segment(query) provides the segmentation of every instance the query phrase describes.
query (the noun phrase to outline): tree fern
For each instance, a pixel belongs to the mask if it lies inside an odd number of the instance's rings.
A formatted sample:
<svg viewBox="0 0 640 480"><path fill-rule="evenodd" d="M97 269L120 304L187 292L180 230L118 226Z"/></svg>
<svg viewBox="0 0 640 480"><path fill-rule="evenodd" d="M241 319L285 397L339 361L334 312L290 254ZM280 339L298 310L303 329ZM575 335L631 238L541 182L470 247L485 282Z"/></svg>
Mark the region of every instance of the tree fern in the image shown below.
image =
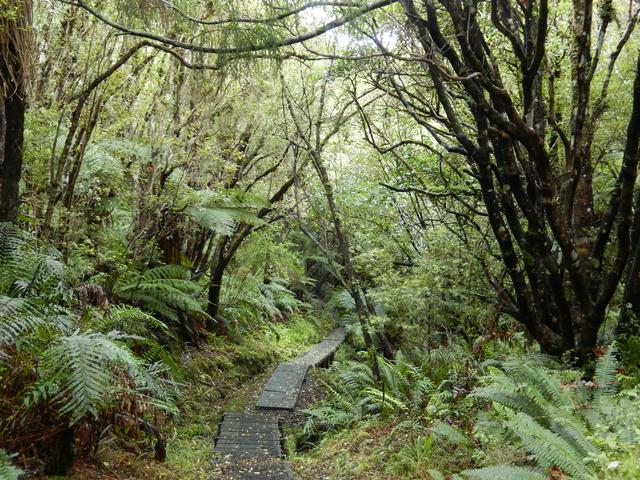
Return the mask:
<svg viewBox="0 0 640 480"><path fill-rule="evenodd" d="M60 337L53 345L44 352L41 362L41 375L56 378L59 383L59 390L55 398L60 405L61 413L70 415L70 424L75 423L87 414L97 415L99 408L114 396L114 390L120 382L120 374L126 374L129 379L141 387L146 387L144 370L141 364L125 346L118 341L123 336L115 332L106 335L94 332L76 333L69 336Z"/></svg>
<svg viewBox="0 0 640 480"><path fill-rule="evenodd" d="M99 330L104 331L118 330L133 335L148 335L151 329L163 332L165 334L170 334L167 324L166 324L154 316L136 307L128 305L113 305L107 314L103 316L95 323Z"/></svg>
<svg viewBox="0 0 640 480"><path fill-rule="evenodd" d="M136 305L140 305L169 319L179 322L179 312L196 313L206 315L198 298L201 293L201 287L190 280L190 274L188 270L182 267L173 265L166 265L150 269L140 275L131 275L117 282L114 288L114 292L122 301Z"/></svg>
<svg viewBox="0 0 640 480"><path fill-rule="evenodd" d="M260 225L265 222L257 217L250 210L239 208L193 206L187 209L188 214L193 218L201 225L220 235L227 236L232 234L237 224Z"/></svg>

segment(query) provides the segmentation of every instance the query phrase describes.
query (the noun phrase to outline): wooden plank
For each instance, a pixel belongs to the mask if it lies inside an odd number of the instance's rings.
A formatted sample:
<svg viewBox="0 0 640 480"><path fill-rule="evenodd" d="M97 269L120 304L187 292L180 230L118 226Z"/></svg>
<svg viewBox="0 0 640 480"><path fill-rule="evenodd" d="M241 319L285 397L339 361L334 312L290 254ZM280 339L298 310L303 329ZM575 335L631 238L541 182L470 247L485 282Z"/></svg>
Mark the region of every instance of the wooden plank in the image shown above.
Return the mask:
<svg viewBox="0 0 640 480"><path fill-rule="evenodd" d="M339 327L326 337L324 340L317 344L303 355L295 360L293 362L300 365L317 366L333 355L339 346L345 339L346 333L343 327Z"/></svg>
<svg viewBox="0 0 640 480"><path fill-rule="evenodd" d="M245 457L268 456L282 457L281 440L281 435L278 418L272 415L237 413L226 413L219 429L219 436L215 444L214 451L223 454Z"/></svg>
<svg viewBox="0 0 640 480"><path fill-rule="evenodd" d="M224 421L238 421L246 423L255 423L262 424L271 423L278 424L279 419L271 414L254 414L234 412L230 412L224 414Z"/></svg>
<svg viewBox="0 0 640 480"><path fill-rule="evenodd" d="M238 442L231 439L225 440L218 440L216 443L216 449L229 448L234 448L240 450L249 450L253 449L264 450L274 450L281 451L280 445L280 441L270 441L265 443L243 442Z"/></svg>
<svg viewBox="0 0 640 480"><path fill-rule="evenodd" d="M269 421L255 422L232 419L228 420L228 419L221 422L228 426L236 426L250 428L261 429L259 428L268 429L273 429L279 427L279 423L276 421L273 422Z"/></svg>
<svg viewBox="0 0 640 480"><path fill-rule="evenodd" d="M293 410L297 402L300 393L300 389L292 391L274 391L264 390L255 405L260 408L272 409Z"/></svg>
<svg viewBox="0 0 640 480"><path fill-rule="evenodd" d="M271 457L282 457L282 452L280 448L261 448L253 447L249 448L241 447L235 447L221 446L214 449L215 452L225 455L232 455L240 457L258 457L262 456Z"/></svg>
<svg viewBox="0 0 640 480"><path fill-rule="evenodd" d="M278 367L265 386L264 390L271 391L279 391L284 392L296 390L300 390L306 374L308 367L307 365L290 363L281 363Z"/></svg>
<svg viewBox="0 0 640 480"><path fill-rule="evenodd" d="M221 425L219 428L218 438L227 436L232 437L249 437L254 436L257 438L280 438L281 434L279 429L260 430L252 429L244 429L230 428L226 426Z"/></svg>
<svg viewBox="0 0 640 480"><path fill-rule="evenodd" d="M297 359L296 362L305 365L312 366L316 366L321 363L334 354L339 344L331 341L331 344L320 344L316 347Z"/></svg>
<svg viewBox="0 0 640 480"><path fill-rule="evenodd" d="M330 334L323 340L328 341L336 341L340 343L344 342L344 341L346 337L346 333L344 327L338 327Z"/></svg>
<svg viewBox="0 0 640 480"><path fill-rule="evenodd" d="M253 433L247 434L240 432L226 432L218 437L218 441L232 441L238 443L254 443L258 444L269 443L278 443L282 440L282 436L278 433L272 432L266 435L263 434L257 435Z"/></svg>
<svg viewBox="0 0 640 480"><path fill-rule="evenodd" d="M231 435L239 433L248 434L264 435L273 434L279 434L280 430L277 426L272 426L268 428L255 425L248 425L250 426L242 425L226 424L222 423L219 428L219 436L222 436L224 434L229 434Z"/></svg>

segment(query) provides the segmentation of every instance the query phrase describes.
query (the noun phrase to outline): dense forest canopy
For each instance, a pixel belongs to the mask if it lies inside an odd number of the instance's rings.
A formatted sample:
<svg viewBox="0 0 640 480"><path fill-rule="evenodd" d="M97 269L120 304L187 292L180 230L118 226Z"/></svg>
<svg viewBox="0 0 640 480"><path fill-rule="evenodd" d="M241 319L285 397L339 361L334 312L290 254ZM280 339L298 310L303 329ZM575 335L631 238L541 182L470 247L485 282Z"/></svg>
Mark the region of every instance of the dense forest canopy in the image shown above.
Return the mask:
<svg viewBox="0 0 640 480"><path fill-rule="evenodd" d="M0 0L0 479L64 474L74 478L100 478L100 458L115 478L213 478L209 448L222 413L247 402L240 386L256 384L276 360L290 360L321 338L336 323L345 327L348 339L330 370L313 374L325 399L305 404L303 421L291 427L288 457L300 478L305 478L385 478L636 478L640 344L640 65L638 23L640 4L635 0L376 0L336 1ZM366 433L371 445L344 454L337 445L357 445ZM183 449L204 462L175 460ZM121 468L126 451L135 455L127 473ZM151 456L163 463L141 473ZM461 454L446 459L454 444Z"/></svg>

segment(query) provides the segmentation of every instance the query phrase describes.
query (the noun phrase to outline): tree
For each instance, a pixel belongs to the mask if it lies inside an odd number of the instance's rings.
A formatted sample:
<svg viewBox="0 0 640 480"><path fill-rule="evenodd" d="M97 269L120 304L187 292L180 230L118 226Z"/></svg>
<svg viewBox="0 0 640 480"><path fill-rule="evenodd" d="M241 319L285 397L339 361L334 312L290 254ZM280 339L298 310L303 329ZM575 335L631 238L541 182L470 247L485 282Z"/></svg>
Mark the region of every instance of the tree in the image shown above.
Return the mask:
<svg viewBox="0 0 640 480"><path fill-rule="evenodd" d="M347 101L328 112L327 95L331 78L331 68L329 68L320 83L317 96L303 88L299 101L294 102L292 93L283 76L282 77L284 99L299 146L310 160L316 172L322 188L337 245L340 271L336 271L338 278L354 301L355 308L362 330L365 347L373 354L375 350L369 319L371 313L368 307L362 284L354 268L352 251L348 234L344 229L342 217L337 205L334 187L330 178L325 159L325 149L331 140L357 112L354 101ZM379 374L375 357L372 355L372 368L377 378ZM384 345L388 346L387 351L392 352L383 332L379 332ZM314 240L308 229L301 223L302 230L310 238Z"/></svg>
<svg viewBox="0 0 640 480"><path fill-rule="evenodd" d="M593 152L594 135L602 123L612 71L637 21L638 9L630 12L626 26L601 73L599 67L614 5L608 2L601 10L597 45L590 44L594 15L592 2L574 2L572 40L569 54L570 62L571 101L560 111L555 90L560 67L552 67L555 57L545 50L552 34L548 2L472 4L446 0L425 3L420 10L414 1L401 2L416 45L407 46L409 55L417 55L416 46L425 59L418 65L428 75L431 98L420 84L407 80L408 66L377 41L389 62L382 86L430 133L444 151L466 158L470 175L478 182L493 233L512 284L512 293L505 292L508 312L527 327L544 351L557 355L573 350L585 362L596 344L598 332L623 276L640 223L633 220L633 198L639 154L638 139L640 124L640 72L635 71L636 80L632 93L632 107L623 142L624 153L608 202L599 212L594 201L594 173L598 164ZM592 96L596 73L602 77L600 95ZM507 41L514 53L512 58L499 50ZM512 59L519 68L508 69Z"/></svg>
<svg viewBox="0 0 640 480"><path fill-rule="evenodd" d="M19 203L19 186L22 168L22 155L24 132L24 121L26 106L26 89L31 75L30 66L32 62L31 2L27 0L18 0L6 5L3 0L3 11L0 15L0 222L13 221L17 218Z"/></svg>
<svg viewBox="0 0 640 480"><path fill-rule="evenodd" d="M231 35L237 45L194 44L120 24L81 0L75 4L122 33L146 38L167 46L223 56L255 54L283 47L282 55L301 55L291 48L348 23L361 30L369 15L373 31L364 32L377 46L385 67L377 80L384 92L395 97L410 116L429 133L440 149L467 160L469 175L477 181L501 258L510 278L511 289L501 289L506 311L526 326L545 352L557 355L574 350L582 363L590 357L607 310L623 280L635 278L637 261L625 268L635 248L640 221L633 199L638 161L638 132L640 128L640 92L635 84L625 138L620 140L623 152L608 200L603 207L594 200L594 183L600 174L593 146L607 108L612 75L637 23L638 11L631 2L623 31L612 32L616 4L607 0L596 14L592 0L574 0L571 14L563 14L561 3L550 6L547 0L527 2L463 2L459 0L424 1L403 0L344 5L344 15L306 32L286 28L305 10L317 5L307 2L273 17L200 20L181 12L197 25L230 25L247 22L257 35L266 23L272 30L268 41ZM406 22L407 41L392 51L379 40L380 24L373 16L392 4L389 14L400 13L389 24ZM548 49L554 34L568 37L568 48ZM561 80L568 86L571 100L562 103L556 90ZM571 32L563 32L562 21L571 21ZM336 55L316 52L315 57L328 58ZM601 60L611 43L608 62ZM220 42L220 37L212 34L207 39ZM592 42L592 31L597 30L597 40ZM592 93L600 83L600 94ZM327 4L339 10L341 5Z"/></svg>

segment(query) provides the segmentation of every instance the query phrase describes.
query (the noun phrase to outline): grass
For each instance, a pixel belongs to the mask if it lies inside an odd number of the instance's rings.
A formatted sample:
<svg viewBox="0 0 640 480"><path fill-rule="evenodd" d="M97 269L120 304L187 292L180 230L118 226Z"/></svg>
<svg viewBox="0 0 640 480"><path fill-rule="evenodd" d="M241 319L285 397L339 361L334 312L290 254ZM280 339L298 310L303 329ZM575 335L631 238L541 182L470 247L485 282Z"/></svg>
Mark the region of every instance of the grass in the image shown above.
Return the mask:
<svg viewBox="0 0 640 480"><path fill-rule="evenodd" d="M290 460L295 470L302 479L314 474L318 474L323 478L329 478L337 480L347 479L370 480L394 480L400 478L396 473L388 471L389 452L394 440L389 435L395 425L391 422L377 417L360 422L351 428L332 433L326 435L313 450L292 456Z"/></svg>

